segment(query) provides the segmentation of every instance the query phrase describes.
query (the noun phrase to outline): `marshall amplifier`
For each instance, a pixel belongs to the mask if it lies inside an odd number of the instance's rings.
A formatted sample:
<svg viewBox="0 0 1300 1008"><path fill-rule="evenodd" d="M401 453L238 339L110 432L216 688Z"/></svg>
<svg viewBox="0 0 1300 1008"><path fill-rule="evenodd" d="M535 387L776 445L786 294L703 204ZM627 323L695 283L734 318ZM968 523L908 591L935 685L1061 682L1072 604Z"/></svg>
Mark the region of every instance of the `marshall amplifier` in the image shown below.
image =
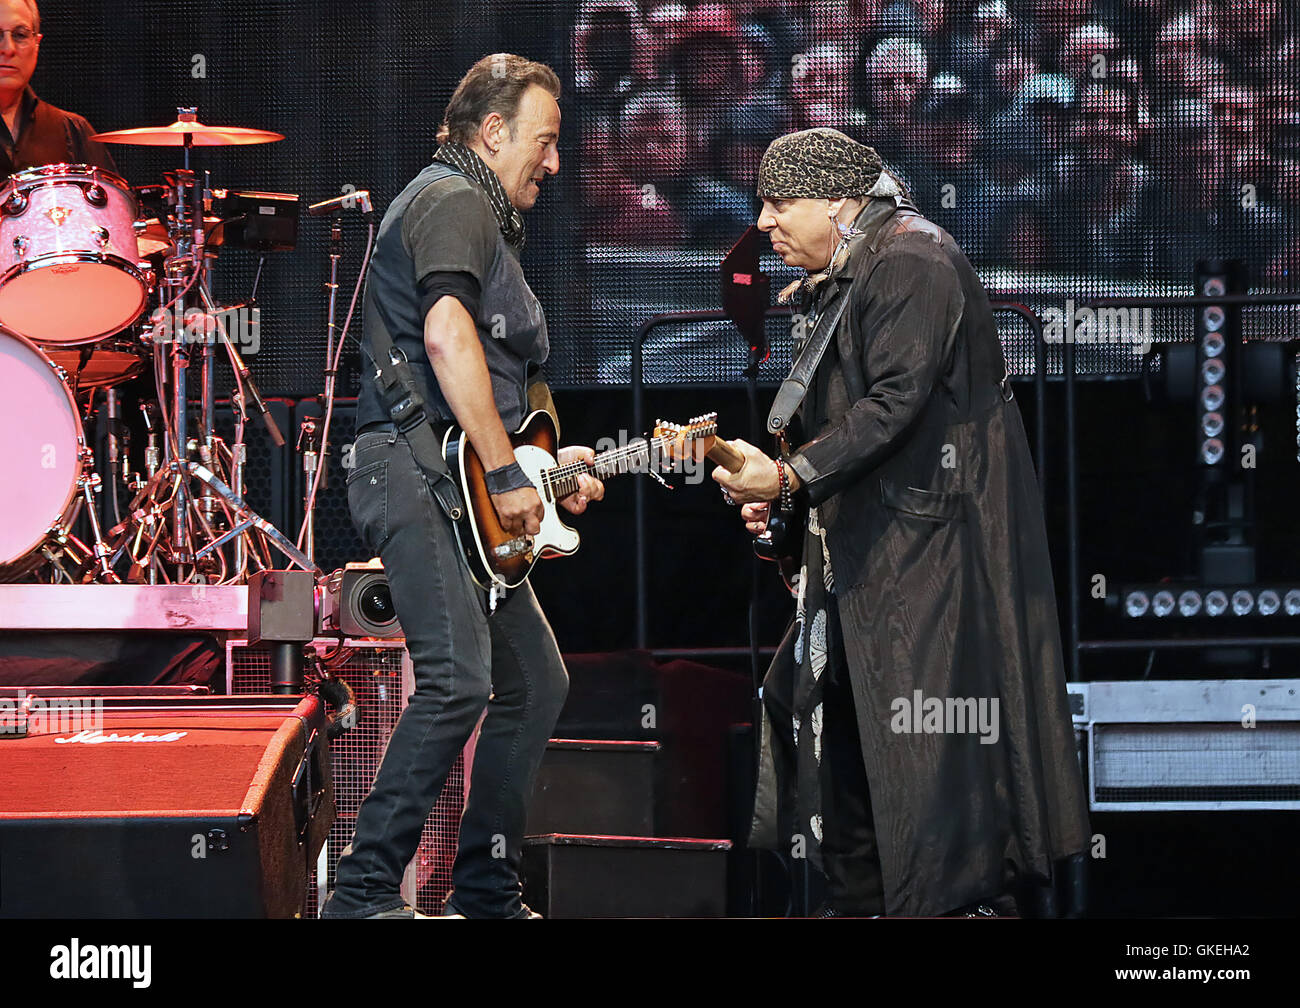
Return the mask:
<svg viewBox="0 0 1300 1008"><path fill-rule="evenodd" d="M137 695L37 688L0 691L0 917L125 918L294 917L303 907L309 868L320 850L335 814L324 710L316 697Z"/></svg>

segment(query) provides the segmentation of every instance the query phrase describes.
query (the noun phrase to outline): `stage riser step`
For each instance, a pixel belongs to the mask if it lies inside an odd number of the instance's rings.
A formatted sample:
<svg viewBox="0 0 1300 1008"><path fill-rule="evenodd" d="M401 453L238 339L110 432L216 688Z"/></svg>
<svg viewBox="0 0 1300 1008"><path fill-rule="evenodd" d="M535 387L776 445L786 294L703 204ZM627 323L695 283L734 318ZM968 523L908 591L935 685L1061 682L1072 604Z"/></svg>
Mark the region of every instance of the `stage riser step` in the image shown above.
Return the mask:
<svg viewBox="0 0 1300 1008"><path fill-rule="evenodd" d="M646 836L654 833L655 759L660 747L656 742L632 742L553 739L548 745L529 807L527 822L528 834L577 834Z"/></svg>
<svg viewBox="0 0 1300 1008"><path fill-rule="evenodd" d="M661 839L638 837L552 835L528 838L525 843L522 876L525 902L548 918L639 918L720 917L725 916L728 840Z"/></svg>

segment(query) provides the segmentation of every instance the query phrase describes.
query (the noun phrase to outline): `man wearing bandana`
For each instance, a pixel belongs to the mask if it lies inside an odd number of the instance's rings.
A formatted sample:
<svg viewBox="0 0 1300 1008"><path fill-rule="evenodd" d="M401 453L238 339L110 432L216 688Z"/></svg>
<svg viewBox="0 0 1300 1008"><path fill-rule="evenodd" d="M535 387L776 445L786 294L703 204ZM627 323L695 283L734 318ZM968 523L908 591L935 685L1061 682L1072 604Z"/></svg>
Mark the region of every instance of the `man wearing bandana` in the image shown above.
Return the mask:
<svg viewBox="0 0 1300 1008"><path fill-rule="evenodd" d="M833 129L819 128L782 136L770 145L759 166L758 193L764 204L758 222L785 263L808 273L782 296L798 298L795 355L822 353L795 413L803 433L778 460L741 441L745 464L737 473L713 472L754 535L764 531L772 504L808 506L794 620L765 679L763 743L752 844L786 850L807 849L824 870L830 915L996 915L1016 912L1016 898L1051 880L1054 862L1085 850L1088 833L1086 806L1068 709L1051 571L1036 480L987 295L963 253L947 233L919 215L875 151ZM786 382L767 426L785 429L793 383Z"/></svg>

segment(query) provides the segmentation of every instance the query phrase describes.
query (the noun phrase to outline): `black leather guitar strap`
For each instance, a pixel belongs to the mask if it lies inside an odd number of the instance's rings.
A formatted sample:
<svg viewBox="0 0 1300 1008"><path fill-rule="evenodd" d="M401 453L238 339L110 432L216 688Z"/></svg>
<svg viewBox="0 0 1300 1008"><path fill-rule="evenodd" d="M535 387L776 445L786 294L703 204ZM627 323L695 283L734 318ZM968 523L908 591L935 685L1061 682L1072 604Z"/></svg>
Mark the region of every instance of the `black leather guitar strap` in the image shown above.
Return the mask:
<svg viewBox="0 0 1300 1008"><path fill-rule="evenodd" d="M778 434L784 430L806 396L809 386L838 326L839 322L850 299L848 280L838 281L837 299L828 312L824 311L815 324L813 331L793 367L789 376L782 384L774 400L767 423L769 433Z"/></svg>
<svg viewBox="0 0 1300 1008"><path fill-rule="evenodd" d="M405 354L395 346L381 327L375 326L368 335L374 355L375 371L372 377L378 384L384 405L390 419L407 440L414 458L428 481L433 495L449 518L458 522L464 514L464 504L456 481L451 475L442 452L439 434L436 430Z"/></svg>

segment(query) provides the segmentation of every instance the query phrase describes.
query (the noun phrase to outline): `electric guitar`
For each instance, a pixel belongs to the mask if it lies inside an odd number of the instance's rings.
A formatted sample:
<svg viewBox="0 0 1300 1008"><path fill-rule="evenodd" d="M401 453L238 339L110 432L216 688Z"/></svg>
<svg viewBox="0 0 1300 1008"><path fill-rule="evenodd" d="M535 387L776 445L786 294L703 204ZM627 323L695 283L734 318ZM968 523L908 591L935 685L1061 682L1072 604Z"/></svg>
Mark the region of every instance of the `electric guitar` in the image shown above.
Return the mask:
<svg viewBox="0 0 1300 1008"><path fill-rule="evenodd" d="M682 455L690 441L716 435L716 413L702 416L683 426L658 422L650 439L639 438L622 447L598 454L592 464L581 461L562 466L556 460L558 437L553 419L544 409L529 414L511 438L516 460L541 495L544 510L539 534L515 536L503 529L486 486L484 467L463 429L452 424L443 435L442 451L450 471L459 484L465 505L463 516L453 524L458 543L475 583L487 591L499 591L523 584L539 558L574 554L579 547L580 535L560 519L559 502L579 491L579 476L587 473L603 481L616 475L652 471L652 467Z"/></svg>

